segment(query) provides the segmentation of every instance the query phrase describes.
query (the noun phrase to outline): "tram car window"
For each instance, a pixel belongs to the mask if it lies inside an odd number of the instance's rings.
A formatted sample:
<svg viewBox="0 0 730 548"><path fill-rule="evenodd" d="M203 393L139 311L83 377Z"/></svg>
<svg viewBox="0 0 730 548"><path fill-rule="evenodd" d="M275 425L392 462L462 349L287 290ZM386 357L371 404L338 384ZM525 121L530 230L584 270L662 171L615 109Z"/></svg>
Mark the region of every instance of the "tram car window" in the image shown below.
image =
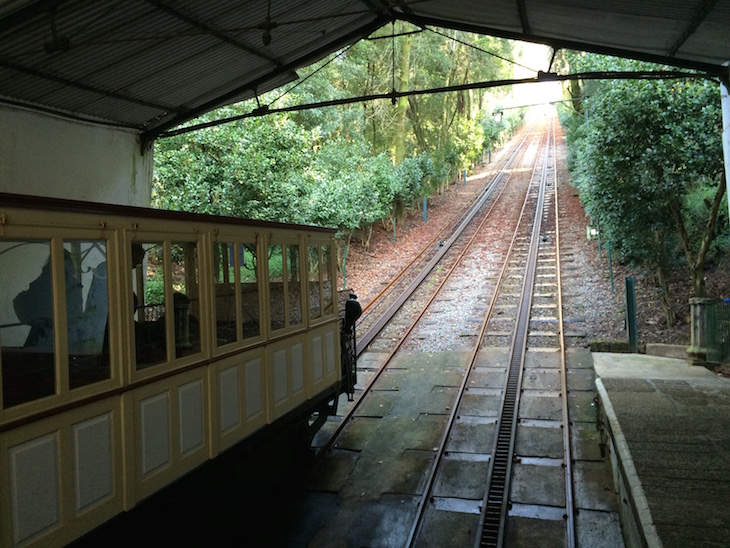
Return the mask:
<svg viewBox="0 0 730 548"><path fill-rule="evenodd" d="M69 378L69 387L73 389L110 378L108 327L108 316L109 304L106 242L102 240L90 241L75 240L64 242L65 283Z"/></svg>
<svg viewBox="0 0 730 548"><path fill-rule="evenodd" d="M55 350L51 248L50 241L1 241L0 249L0 340L2 351L3 405L8 408L54 394L56 382L54 361ZM12 277L13 272L19 273Z"/></svg>
<svg viewBox="0 0 730 548"><path fill-rule="evenodd" d="M309 296L309 309L310 319L314 320L321 317L322 310L321 306L322 290L320 276L320 247L315 245L307 245L308 253L308 274Z"/></svg>
<svg viewBox="0 0 730 548"><path fill-rule="evenodd" d="M132 255L136 263L133 268L132 275L134 305L134 333L136 353L136 366L138 370L166 362L167 358L167 347L165 322L166 310L164 245L160 242L134 243Z"/></svg>
<svg viewBox="0 0 730 548"><path fill-rule="evenodd" d="M252 241L245 243L225 243L219 242L214 244L213 275L215 291L216 343L218 347L257 337L261 335L256 243Z"/></svg>
<svg viewBox="0 0 730 548"><path fill-rule="evenodd" d="M238 444L252 443L285 426L313 435L350 385L343 377L340 337L341 323L337 308L333 229L50 199L39 203L36 198L0 193L0 414L0 476L8 480L0 483L0 546L63 546Z"/></svg>
<svg viewBox="0 0 730 548"><path fill-rule="evenodd" d="M303 308L302 304L303 294L301 288L300 262L299 244L291 242L279 244L270 244L268 248L268 270L270 305L270 327L272 332L294 327L303 323Z"/></svg>
<svg viewBox="0 0 730 548"><path fill-rule="evenodd" d="M173 295L174 313L174 325L175 357L177 358L201 352L200 325L200 304L198 272L198 261L197 244L193 242L178 242L171 245L171 282Z"/></svg>
<svg viewBox="0 0 730 548"><path fill-rule="evenodd" d="M330 315L334 312L332 307L333 299L333 288L331 276L331 247L328 245L308 245L308 275L309 297L309 310L310 320L316 320L324 316Z"/></svg>

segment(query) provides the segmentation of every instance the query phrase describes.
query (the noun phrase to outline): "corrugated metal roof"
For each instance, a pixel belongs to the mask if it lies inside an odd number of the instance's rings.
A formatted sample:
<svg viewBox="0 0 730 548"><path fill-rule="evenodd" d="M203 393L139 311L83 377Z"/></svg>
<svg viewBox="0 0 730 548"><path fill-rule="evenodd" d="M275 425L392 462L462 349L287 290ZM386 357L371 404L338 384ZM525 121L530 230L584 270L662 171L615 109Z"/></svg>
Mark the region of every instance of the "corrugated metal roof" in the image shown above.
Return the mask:
<svg viewBox="0 0 730 548"><path fill-rule="evenodd" d="M210 3L197 0L0 0L0 101L51 110L84 119L94 119L154 134L213 108L262 93L296 78L294 70L364 36L396 17L421 25L437 25L506 37L667 62L682 67L701 69L726 76L730 50L727 26L730 21L730 0L603 0L493 0L487 3L482 0L219 0ZM272 41L263 43L267 32Z"/></svg>

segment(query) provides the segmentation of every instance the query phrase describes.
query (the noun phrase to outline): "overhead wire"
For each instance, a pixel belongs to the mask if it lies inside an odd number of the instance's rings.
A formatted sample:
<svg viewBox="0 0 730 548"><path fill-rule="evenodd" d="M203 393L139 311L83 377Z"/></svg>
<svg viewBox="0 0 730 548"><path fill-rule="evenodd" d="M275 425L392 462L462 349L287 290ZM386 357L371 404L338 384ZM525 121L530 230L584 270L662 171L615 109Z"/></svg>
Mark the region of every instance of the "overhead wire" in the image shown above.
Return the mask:
<svg viewBox="0 0 730 548"><path fill-rule="evenodd" d="M564 75L539 72L537 77L467 83L423 90L394 91L347 98L337 99L273 109L266 108L235 116L171 130L161 133L158 137L165 138L240 120L264 116L270 114L301 111L332 106L345 105L370 101L386 99L393 101L401 97L417 96L474 89L483 89L520 84L538 83L548 81L589 80L600 80L613 79L636 80L703 79L717 81L717 77L708 74L681 72L683 71L643 71L637 72L625 71L607 72L588 72Z"/></svg>
<svg viewBox="0 0 730 548"><path fill-rule="evenodd" d="M450 36L447 34L430 27L426 26L425 29L436 34L451 40L453 40L461 44L497 58L510 64L512 64L533 72L538 73L539 71L515 61L470 43L459 39L454 36Z"/></svg>

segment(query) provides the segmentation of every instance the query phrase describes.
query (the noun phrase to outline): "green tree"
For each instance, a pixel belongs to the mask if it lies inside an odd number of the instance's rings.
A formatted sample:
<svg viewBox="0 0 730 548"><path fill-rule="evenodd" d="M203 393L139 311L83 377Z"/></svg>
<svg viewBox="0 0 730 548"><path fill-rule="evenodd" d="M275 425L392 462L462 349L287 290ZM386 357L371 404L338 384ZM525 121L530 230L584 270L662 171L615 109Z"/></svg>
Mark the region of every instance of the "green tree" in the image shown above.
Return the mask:
<svg viewBox="0 0 730 548"><path fill-rule="evenodd" d="M690 269L695 296L705 296L704 265L711 251L725 186L722 167L721 114L716 84L704 81L616 81L592 87L590 97L580 96L579 106L565 123L572 152L571 165L574 182L578 188L587 212L621 251L626 259L654 270L661 300L670 324L676 320L668 294L668 273L683 257ZM702 207L696 207L700 196Z"/></svg>
<svg viewBox="0 0 730 548"><path fill-rule="evenodd" d="M347 240L359 231L364 243L368 242L373 222L391 223L419 201L420 196L429 196L456 171L477 161L483 149L481 110L486 101L486 92L480 91L396 101L396 106L387 100L294 112L247 119L157 141L154 198L157 207L331 226L336 226ZM299 80L285 89L274 90L252 101L220 109L193 122L197 123L244 114L261 105L276 108L392 91L439 86L506 74L501 63L468 45L494 49L505 55L509 49L505 41L452 32L447 34L425 31L412 37L406 33L419 30L408 24L400 23L382 28L369 39L361 41L316 64L298 70Z"/></svg>
<svg viewBox="0 0 730 548"><path fill-rule="evenodd" d="M158 141L155 153L156 157L153 202L159 208L292 222L304 222L306 214L299 206L306 193L298 175L311 161L310 141L305 131L284 116L273 116L209 128ZM241 112L240 107L228 107L222 111L233 115Z"/></svg>

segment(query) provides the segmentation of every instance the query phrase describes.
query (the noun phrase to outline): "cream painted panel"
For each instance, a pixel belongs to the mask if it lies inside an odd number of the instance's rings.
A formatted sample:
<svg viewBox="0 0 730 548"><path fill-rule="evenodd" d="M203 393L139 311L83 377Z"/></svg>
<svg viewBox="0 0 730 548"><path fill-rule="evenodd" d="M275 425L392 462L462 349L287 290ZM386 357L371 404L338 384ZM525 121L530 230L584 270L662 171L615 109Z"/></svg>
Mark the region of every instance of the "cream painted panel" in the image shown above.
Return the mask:
<svg viewBox="0 0 730 548"><path fill-rule="evenodd" d="M312 360L313 381L316 382L322 379L323 375L322 344L322 336L317 336L311 338Z"/></svg>
<svg viewBox="0 0 730 548"><path fill-rule="evenodd" d="M194 449L202 446L203 442L203 409L202 380L197 380L179 387L178 395L179 405L180 449L180 454L183 455Z"/></svg>
<svg viewBox="0 0 730 548"><path fill-rule="evenodd" d="M107 412L97 417L72 425L72 436L74 448L74 463L76 506L76 512L81 511L93 504L104 500L113 495L114 486L113 473L113 458L111 413Z"/></svg>
<svg viewBox="0 0 730 548"><path fill-rule="evenodd" d="M273 356L274 391L274 401L277 405L284 400L288 395L287 354L287 350L285 349L274 351Z"/></svg>
<svg viewBox="0 0 730 548"><path fill-rule="evenodd" d="M140 401L141 425L141 442L142 474L146 475L170 462L170 451L169 394L165 392Z"/></svg>
<svg viewBox="0 0 730 548"><path fill-rule="evenodd" d="M304 374L303 351L303 343L296 343L291 348L291 365L292 387L292 392L297 393L304 389Z"/></svg>
<svg viewBox="0 0 730 548"><path fill-rule="evenodd" d="M325 335L326 375L332 374L335 370L336 363L335 360L335 337L333 331L328 331Z"/></svg>
<svg viewBox="0 0 730 548"><path fill-rule="evenodd" d="M10 478L12 505L13 538L17 545L33 536L58 524L60 511L59 504L58 453L58 433L54 432L18 445L9 449Z"/></svg>
<svg viewBox="0 0 730 548"><path fill-rule="evenodd" d="M219 375L220 421L220 426L221 432L225 432L234 427L240 424L239 384L239 368L235 366L221 371Z"/></svg>
<svg viewBox="0 0 730 548"><path fill-rule="evenodd" d="M262 381L263 377L262 366L262 361L260 357L244 362L246 387L245 388L246 402L246 421L263 412L263 385Z"/></svg>

